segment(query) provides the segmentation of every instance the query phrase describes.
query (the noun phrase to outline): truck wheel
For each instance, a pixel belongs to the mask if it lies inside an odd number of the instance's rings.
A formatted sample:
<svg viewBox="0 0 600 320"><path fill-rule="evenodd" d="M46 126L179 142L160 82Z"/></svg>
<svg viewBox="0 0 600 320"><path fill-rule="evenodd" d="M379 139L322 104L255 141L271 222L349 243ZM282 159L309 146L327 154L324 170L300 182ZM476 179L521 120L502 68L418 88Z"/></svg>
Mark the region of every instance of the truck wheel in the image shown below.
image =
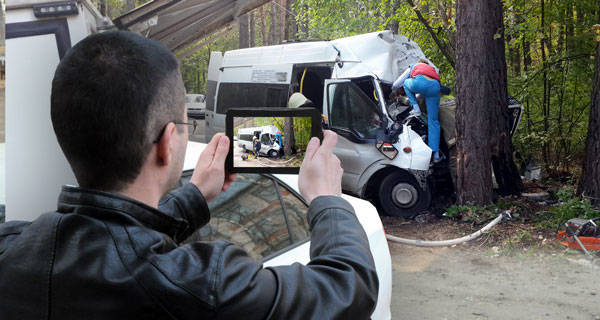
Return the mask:
<svg viewBox="0 0 600 320"><path fill-rule="evenodd" d="M412 218L429 207L431 200L431 187L427 190L423 190L415 179L410 173L402 171L395 171L383 179L378 192L377 201L382 213L389 216L395 216L407 218Z"/></svg>
<svg viewBox="0 0 600 320"><path fill-rule="evenodd" d="M268 153L269 157L274 158L278 156L280 154L275 150L272 149L268 151Z"/></svg>
<svg viewBox="0 0 600 320"><path fill-rule="evenodd" d="M242 145L243 153L248 153L248 151L245 145Z"/></svg>

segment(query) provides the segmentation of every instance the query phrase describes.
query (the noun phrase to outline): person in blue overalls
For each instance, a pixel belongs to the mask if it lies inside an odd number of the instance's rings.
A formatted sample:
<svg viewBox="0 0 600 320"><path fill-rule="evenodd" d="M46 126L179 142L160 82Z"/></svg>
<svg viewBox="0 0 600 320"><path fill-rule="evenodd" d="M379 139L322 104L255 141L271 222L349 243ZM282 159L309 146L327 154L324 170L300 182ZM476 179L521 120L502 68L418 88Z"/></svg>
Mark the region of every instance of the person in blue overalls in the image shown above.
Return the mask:
<svg viewBox="0 0 600 320"><path fill-rule="evenodd" d="M418 63L407 68L401 76L393 83L392 92L396 92L399 88L403 86L407 96L409 98L412 108L411 115L416 116L421 114L415 95L417 93L422 94L425 98L425 102L427 107L428 123L428 144L433 152L433 160L435 164L443 159L439 151L440 133L440 126L438 118L438 113L441 94L440 92L441 86L439 72L424 59L419 59Z"/></svg>

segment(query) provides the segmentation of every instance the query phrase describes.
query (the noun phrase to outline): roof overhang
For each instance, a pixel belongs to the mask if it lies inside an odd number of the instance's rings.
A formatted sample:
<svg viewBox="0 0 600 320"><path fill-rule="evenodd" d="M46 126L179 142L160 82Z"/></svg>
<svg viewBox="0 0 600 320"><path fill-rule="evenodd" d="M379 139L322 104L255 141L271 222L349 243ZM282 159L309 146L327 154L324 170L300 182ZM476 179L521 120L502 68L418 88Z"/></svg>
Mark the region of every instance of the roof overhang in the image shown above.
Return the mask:
<svg viewBox="0 0 600 320"><path fill-rule="evenodd" d="M113 21L120 30L128 30L139 33L147 37L160 42L173 52L177 53L194 44L198 41L231 24L240 16L270 1L268 0L153 0L120 16Z"/></svg>

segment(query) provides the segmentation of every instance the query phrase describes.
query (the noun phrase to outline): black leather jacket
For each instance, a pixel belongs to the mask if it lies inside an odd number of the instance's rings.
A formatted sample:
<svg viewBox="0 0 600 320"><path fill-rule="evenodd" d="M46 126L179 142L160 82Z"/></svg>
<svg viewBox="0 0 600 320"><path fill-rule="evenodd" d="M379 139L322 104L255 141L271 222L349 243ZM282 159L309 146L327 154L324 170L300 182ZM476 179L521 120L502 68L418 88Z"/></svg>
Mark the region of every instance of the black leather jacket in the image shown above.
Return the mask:
<svg viewBox="0 0 600 320"><path fill-rule="evenodd" d="M378 281L367 238L349 203L338 197L319 197L312 202L307 213L311 231L311 262L306 266L299 264L264 268L238 247L226 241L177 244L210 220L206 201L194 185L188 184L165 197L161 202L160 211L139 202L116 194L65 186L60 194L57 211L44 214L32 222L8 222L0 225L0 319L309 319L368 319L377 300Z"/></svg>

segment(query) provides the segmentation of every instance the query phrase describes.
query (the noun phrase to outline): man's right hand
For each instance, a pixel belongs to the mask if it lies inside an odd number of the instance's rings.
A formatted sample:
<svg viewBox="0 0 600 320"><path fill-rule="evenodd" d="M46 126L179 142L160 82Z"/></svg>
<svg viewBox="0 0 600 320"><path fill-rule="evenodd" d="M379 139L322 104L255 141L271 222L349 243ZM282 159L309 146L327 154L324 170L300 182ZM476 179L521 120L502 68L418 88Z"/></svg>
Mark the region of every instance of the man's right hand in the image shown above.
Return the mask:
<svg viewBox="0 0 600 320"><path fill-rule="evenodd" d="M341 194L341 182L343 171L340 165L340 160L333 154L333 150L337 142L337 135L333 132L328 130L324 130L324 135L323 142L320 146L318 138L314 137L310 140L306 150L305 157L300 168L299 181L299 189L301 194L309 204L317 197L329 195L338 196Z"/></svg>
<svg viewBox="0 0 600 320"><path fill-rule="evenodd" d="M190 180L200 191L203 195L207 202L211 201L222 191L226 191L227 189L235 179L235 174L230 174L225 171L225 163L226 157L229 151L229 138L222 133L216 133L201 154L198 160L194 171Z"/></svg>

